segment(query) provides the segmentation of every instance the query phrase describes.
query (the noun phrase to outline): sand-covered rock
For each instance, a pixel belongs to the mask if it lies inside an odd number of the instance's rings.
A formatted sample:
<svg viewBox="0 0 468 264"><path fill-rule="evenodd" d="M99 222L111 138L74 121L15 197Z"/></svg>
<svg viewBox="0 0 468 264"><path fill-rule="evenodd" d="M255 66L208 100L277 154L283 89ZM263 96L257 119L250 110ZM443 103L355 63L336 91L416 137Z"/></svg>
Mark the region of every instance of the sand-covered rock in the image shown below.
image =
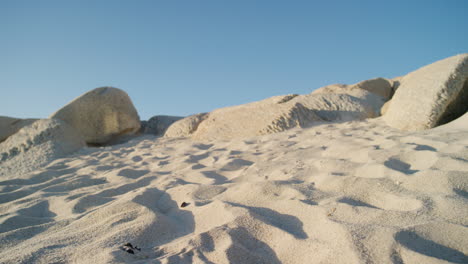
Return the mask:
<svg viewBox="0 0 468 264"><path fill-rule="evenodd" d="M3 116L0 116L0 142L2 142L10 136L12 135L18 131L23 127L28 125L36 121L38 119L22 119Z"/></svg>
<svg viewBox="0 0 468 264"><path fill-rule="evenodd" d="M140 120L137 112L130 98L127 93L119 89L111 87L101 87L90 91L78 97L50 116L50 118L57 118L66 122L75 128L83 135L86 142L90 144L105 144L123 135L130 135L136 132L140 129Z"/></svg>
<svg viewBox="0 0 468 264"><path fill-rule="evenodd" d="M56 159L71 153L85 146L84 138L72 127L63 121L56 119L42 119L24 127L0 144L0 177L11 172L15 176L34 170Z"/></svg>
<svg viewBox="0 0 468 264"><path fill-rule="evenodd" d="M389 125L402 130L422 130L432 128L451 121L464 114L468 109L468 54L461 54L441 60L421 68L404 76L401 80L401 84L396 91L391 103L384 117L385 120Z"/></svg>
<svg viewBox="0 0 468 264"><path fill-rule="evenodd" d="M170 126L175 122L179 120L183 119L183 117L175 116L159 115L151 117L148 121L142 121L141 124L141 132L145 134L161 135L165 135L164 134L168 128Z"/></svg>
<svg viewBox="0 0 468 264"><path fill-rule="evenodd" d="M393 83L387 79L383 78L376 78L374 79L366 80L353 85L357 88L363 89L370 92L381 96L387 100L391 98L392 92L392 85Z"/></svg>
<svg viewBox="0 0 468 264"><path fill-rule="evenodd" d="M324 93L342 94L359 95L362 89L363 90L370 92L376 95L381 96L384 100L388 100L391 98L393 91L393 82L387 79L383 78L373 78L375 79L365 80L360 82L352 85L340 84L334 84L319 88L313 92L313 94Z"/></svg>
<svg viewBox="0 0 468 264"><path fill-rule="evenodd" d="M174 123L164 135L169 137L190 136L195 139L204 140L242 138L279 132L298 127L305 127L322 122L340 122L365 119L379 116L380 110L386 99L383 95L388 96L392 86L388 80L381 78L362 82L352 86L340 85L335 85L324 87L307 95L300 95L294 94L282 96L277 96L260 101L242 105L217 109L202 117L193 116Z"/></svg>
<svg viewBox="0 0 468 264"><path fill-rule="evenodd" d="M166 137L176 138L179 137L188 137L192 135L197 129L200 123L208 117L208 113L201 113L193 115L184 118L175 122L167 128L167 129L164 135Z"/></svg>
<svg viewBox="0 0 468 264"><path fill-rule="evenodd" d="M309 109L313 109L323 120L332 122L334 121L339 122L356 120L360 120L368 118L373 118L379 116L379 111L385 100L380 96L361 89L356 89L351 92L341 93L327 93L323 92L319 93L313 93L295 98L295 101L302 104Z"/></svg>
<svg viewBox="0 0 468 264"><path fill-rule="evenodd" d="M388 101L381 107L380 114L383 115L386 113L391 102L391 100Z"/></svg>
<svg viewBox="0 0 468 264"><path fill-rule="evenodd" d="M312 111L301 104L291 101L298 96L294 95L287 95L285 96L277 96L260 101L242 105L218 109L209 113L206 119L201 122L198 127L193 133L192 138L203 140L240 138L271 133L280 132L295 127L303 127L310 124L314 121L324 121Z"/></svg>

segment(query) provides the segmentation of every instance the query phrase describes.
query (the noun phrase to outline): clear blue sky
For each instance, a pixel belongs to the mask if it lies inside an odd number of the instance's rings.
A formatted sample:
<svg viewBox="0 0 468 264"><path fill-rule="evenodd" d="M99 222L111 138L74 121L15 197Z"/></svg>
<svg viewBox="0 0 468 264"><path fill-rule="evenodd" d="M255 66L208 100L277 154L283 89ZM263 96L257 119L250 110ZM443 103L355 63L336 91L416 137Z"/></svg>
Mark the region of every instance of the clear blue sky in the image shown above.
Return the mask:
<svg viewBox="0 0 468 264"><path fill-rule="evenodd" d="M405 74L422 66L453 55L468 52L468 0L387 1L371 0L314 1L274 0L211 0L161 1L75 0L47 1L0 0L0 115L45 118L71 100L87 91L100 86L114 86L124 90L130 95L143 121L154 115L186 115L259 100L276 95L295 93L304 94L325 85L335 83L351 83L380 76L389 78Z"/></svg>

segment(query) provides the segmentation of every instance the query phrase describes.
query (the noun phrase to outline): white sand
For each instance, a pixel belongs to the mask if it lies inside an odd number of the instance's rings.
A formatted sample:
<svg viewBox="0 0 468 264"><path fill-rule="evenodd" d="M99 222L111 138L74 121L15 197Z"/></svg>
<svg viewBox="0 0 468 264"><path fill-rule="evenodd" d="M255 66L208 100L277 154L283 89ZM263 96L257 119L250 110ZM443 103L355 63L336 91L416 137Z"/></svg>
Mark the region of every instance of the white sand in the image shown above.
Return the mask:
<svg viewBox="0 0 468 264"><path fill-rule="evenodd" d="M0 180L0 263L468 263L468 126L459 122L456 126L419 132L401 132L387 126L379 118L365 121L320 125L306 129L295 129L276 134L228 141L197 142L187 139L173 139L144 136L122 145L100 148L86 148L67 158L55 160L48 167L23 176ZM143 249L132 255L120 249L127 241ZM190 203L185 208L180 207L182 202Z"/></svg>

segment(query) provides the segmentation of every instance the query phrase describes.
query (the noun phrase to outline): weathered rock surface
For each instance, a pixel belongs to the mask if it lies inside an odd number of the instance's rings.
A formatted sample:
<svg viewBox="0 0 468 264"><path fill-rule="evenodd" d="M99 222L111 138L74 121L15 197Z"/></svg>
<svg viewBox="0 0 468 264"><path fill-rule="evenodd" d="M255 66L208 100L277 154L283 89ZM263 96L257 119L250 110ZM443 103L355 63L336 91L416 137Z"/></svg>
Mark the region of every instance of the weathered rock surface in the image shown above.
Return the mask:
<svg viewBox="0 0 468 264"><path fill-rule="evenodd" d="M90 91L80 96L50 116L50 118L56 118L65 121L79 131L83 136L86 142L90 144L105 144L115 140L121 136L133 134L139 130L140 126L140 120L137 112L132 102L127 93L119 89L111 87L101 87Z"/></svg>
<svg viewBox="0 0 468 264"><path fill-rule="evenodd" d="M29 125L36 121L38 119L21 119L3 116L0 116L0 142L2 142L25 126Z"/></svg>
<svg viewBox="0 0 468 264"><path fill-rule="evenodd" d="M361 120L367 118L373 118L379 116L381 106L384 104L385 100L380 96L361 89L356 89L345 93L327 93L323 92L319 93L314 93L296 98L296 100L309 109L314 109L319 116L326 121L342 121Z"/></svg>
<svg viewBox="0 0 468 264"><path fill-rule="evenodd" d="M396 91L389 106L384 118L388 125L404 130L422 130L432 128L449 122L463 115L468 109L468 54L461 54L441 60L421 68L404 76L401 80L401 84Z"/></svg>
<svg viewBox="0 0 468 264"><path fill-rule="evenodd" d="M360 82L352 85L340 84L334 84L319 88L313 92L313 94L324 93L343 94L358 95L362 93L362 91L367 91L379 96L380 96L385 100L389 100L393 93L393 81L383 78L373 78L375 79L365 80Z"/></svg>
<svg viewBox="0 0 468 264"><path fill-rule="evenodd" d="M164 135L166 137L176 138L177 137L188 137L192 135L197 129L200 123L207 118L208 114L209 113L200 113L198 114L192 115L177 121L168 127Z"/></svg>
<svg viewBox="0 0 468 264"><path fill-rule="evenodd" d="M289 128L306 126L314 121L324 121L315 114L313 110L308 109L299 103L291 102L295 95L289 95L285 96L277 96L260 101L242 105L218 109L209 113L206 119L199 124L198 128L193 133L192 138L206 140L240 138L283 131Z"/></svg>
<svg viewBox="0 0 468 264"><path fill-rule="evenodd" d="M148 121L142 121L141 124L141 129L140 131L145 134L164 135L164 134L168 128L170 126L177 121L183 119L183 117L175 116L157 115L159 116L155 116L151 117Z"/></svg>
<svg viewBox="0 0 468 264"><path fill-rule="evenodd" d="M362 89L370 92L380 96L387 100L391 98L393 92L392 87L393 89L393 82L389 81L388 79L382 78L374 78L376 79L365 80L353 85L354 87Z"/></svg>
<svg viewBox="0 0 468 264"><path fill-rule="evenodd" d="M78 150L86 145L82 136L72 127L63 121L56 119L42 119L24 127L0 144L0 176L11 171L15 175L32 171L56 159L64 156Z"/></svg>
<svg viewBox="0 0 468 264"><path fill-rule="evenodd" d="M192 116L178 121L169 127L165 134L166 137L191 137L195 139L204 140L242 138L279 132L296 127L306 127L318 122L359 120L379 116L381 107L391 94L392 90L392 83L385 79L379 78L352 85L333 85L322 88L307 95L300 95L294 94L282 96L277 96L260 101L242 105L218 109L207 114Z"/></svg>
<svg viewBox="0 0 468 264"><path fill-rule="evenodd" d="M380 114L383 115L388 111L388 108L391 102L391 100L388 101L383 105L381 109Z"/></svg>

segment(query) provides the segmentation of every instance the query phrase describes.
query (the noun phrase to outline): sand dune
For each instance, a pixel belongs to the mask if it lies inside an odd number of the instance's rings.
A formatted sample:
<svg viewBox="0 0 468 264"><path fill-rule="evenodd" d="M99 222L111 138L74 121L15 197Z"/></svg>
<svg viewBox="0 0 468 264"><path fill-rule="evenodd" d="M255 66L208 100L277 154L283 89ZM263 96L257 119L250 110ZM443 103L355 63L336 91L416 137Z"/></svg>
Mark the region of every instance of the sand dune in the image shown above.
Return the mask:
<svg viewBox="0 0 468 264"><path fill-rule="evenodd" d="M5 263L468 263L468 257L468 177L468 129L436 129L430 132L402 132L385 125L381 118L337 124L324 124L305 129L294 129L281 133L243 139L196 142L189 139L158 138L150 135L137 138L124 144L98 148L85 148L70 156L54 161L46 167L21 178L0 181L0 262ZM121 249L126 242L142 249L130 254Z"/></svg>
<svg viewBox="0 0 468 264"><path fill-rule="evenodd" d="M156 116L143 124L142 134L132 136L140 126L137 113L127 93L114 88L98 88L76 99L59 111L58 119L43 119L29 125L25 120L4 118L0 128L4 142L0 143L0 263L269 263L393 263L468 263L468 117L466 101L468 88L468 54L462 54L429 65L400 78L390 79L378 78L351 85L329 85L307 95L287 95L186 117ZM89 132L86 138L81 131Z"/></svg>

